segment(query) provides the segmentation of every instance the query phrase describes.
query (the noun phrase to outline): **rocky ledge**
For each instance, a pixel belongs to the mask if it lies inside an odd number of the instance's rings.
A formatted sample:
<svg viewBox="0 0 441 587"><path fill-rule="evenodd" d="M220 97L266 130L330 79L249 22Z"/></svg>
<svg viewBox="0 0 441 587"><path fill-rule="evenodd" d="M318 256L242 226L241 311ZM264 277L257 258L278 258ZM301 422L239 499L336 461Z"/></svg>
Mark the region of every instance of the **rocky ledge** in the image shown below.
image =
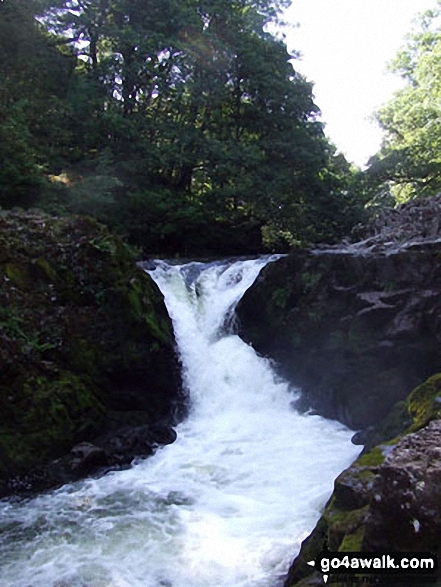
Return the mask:
<svg viewBox="0 0 441 587"><path fill-rule="evenodd" d="M111 235L106 228L87 217L54 218L39 212L0 212L0 494L46 488L97 470L127 465L136 455L148 455L159 445L173 441L174 433L171 427L185 411L185 400L180 391L179 366L175 355L172 327L159 290L147 274L136 266L134 253L120 240Z"/></svg>
<svg viewBox="0 0 441 587"><path fill-rule="evenodd" d="M292 564L285 583L285 587L302 587L324 585L322 577L307 564L325 550L333 552L425 552L441 556L441 419L441 373L432 377L414 391L399 409L407 412L408 419L411 423L402 434L363 453L352 465L337 478L333 494L313 532L302 545L301 551ZM441 576L439 570L420 583L407 575L391 576L376 576L373 584L382 586L412 584L441 584ZM346 587L353 584L349 577L333 575L332 585L336 587ZM352 578L359 584L363 584L362 577Z"/></svg>

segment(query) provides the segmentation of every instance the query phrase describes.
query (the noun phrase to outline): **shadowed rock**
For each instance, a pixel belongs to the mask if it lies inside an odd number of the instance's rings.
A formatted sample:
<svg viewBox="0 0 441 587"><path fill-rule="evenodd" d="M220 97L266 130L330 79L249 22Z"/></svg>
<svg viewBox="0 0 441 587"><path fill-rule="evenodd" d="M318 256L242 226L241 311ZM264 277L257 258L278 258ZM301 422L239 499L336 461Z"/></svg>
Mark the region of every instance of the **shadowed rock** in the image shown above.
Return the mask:
<svg viewBox="0 0 441 587"><path fill-rule="evenodd" d="M337 419L356 429L365 428L381 421L396 402L405 398L416 385L441 368L441 242L395 247L389 251L354 251L351 247L298 251L264 268L256 283L247 291L237 309L241 335L260 352L276 360L282 375L303 391L298 406L302 410L312 408L324 416Z"/></svg>

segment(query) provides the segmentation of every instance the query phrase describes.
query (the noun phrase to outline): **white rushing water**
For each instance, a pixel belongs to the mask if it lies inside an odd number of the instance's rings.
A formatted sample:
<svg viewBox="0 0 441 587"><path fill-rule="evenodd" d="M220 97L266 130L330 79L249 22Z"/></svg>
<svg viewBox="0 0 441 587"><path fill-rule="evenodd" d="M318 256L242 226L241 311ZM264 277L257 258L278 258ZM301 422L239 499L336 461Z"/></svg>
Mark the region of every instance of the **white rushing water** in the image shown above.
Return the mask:
<svg viewBox="0 0 441 587"><path fill-rule="evenodd" d="M276 377L269 363L226 327L231 323L231 310L265 264L275 258L218 263L205 266L198 263L174 267L161 263L152 275L163 292L174 325L186 386L192 402L189 418L177 427L178 440L125 471L114 472L98 479L88 479L32 499L0 501L0 586L5 587L276 587L303 540L312 529L332 489L334 478L354 459L359 450L350 443L351 432L339 424L313 415L300 415L291 406L293 395L287 384Z"/></svg>

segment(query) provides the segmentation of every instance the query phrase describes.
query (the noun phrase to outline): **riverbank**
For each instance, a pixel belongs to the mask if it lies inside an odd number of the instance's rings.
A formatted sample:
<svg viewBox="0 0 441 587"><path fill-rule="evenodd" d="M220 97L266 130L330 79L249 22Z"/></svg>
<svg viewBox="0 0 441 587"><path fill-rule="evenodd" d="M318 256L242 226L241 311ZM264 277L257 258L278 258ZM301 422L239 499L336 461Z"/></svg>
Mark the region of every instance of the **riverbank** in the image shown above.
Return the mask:
<svg viewBox="0 0 441 587"><path fill-rule="evenodd" d="M185 411L185 400L181 393L179 365L175 353L172 327L160 293L148 275L137 267L135 253L104 227L88 217L74 216L59 219L36 211L23 212L0 212L0 266L2 277L0 284L0 398L0 494L39 490L58 485L97 470L128 465L135 456L151 454L155 446L173 441L174 435L170 427L180 419Z"/></svg>

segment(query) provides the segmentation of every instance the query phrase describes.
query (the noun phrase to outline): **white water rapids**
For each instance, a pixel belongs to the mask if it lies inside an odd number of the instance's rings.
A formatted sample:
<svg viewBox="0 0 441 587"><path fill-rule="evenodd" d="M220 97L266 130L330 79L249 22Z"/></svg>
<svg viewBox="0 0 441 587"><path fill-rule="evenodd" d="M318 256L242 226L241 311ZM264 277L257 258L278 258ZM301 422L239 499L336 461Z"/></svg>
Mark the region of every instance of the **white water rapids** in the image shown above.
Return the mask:
<svg viewBox="0 0 441 587"><path fill-rule="evenodd" d="M234 306L266 263L276 258L263 258L256 260L176 266L161 263L151 274L161 289L173 322L186 386L191 399L190 415L177 429L177 442L161 449L152 457L137 463L129 470L114 472L97 479L89 479L31 499L12 499L0 501L0 585L4 587L275 587L317 519L332 490L333 480L355 457L360 450L350 443L351 432L340 424L312 415L300 415L291 406L293 394L286 382L276 378L269 361L259 357L252 348L227 329Z"/></svg>

